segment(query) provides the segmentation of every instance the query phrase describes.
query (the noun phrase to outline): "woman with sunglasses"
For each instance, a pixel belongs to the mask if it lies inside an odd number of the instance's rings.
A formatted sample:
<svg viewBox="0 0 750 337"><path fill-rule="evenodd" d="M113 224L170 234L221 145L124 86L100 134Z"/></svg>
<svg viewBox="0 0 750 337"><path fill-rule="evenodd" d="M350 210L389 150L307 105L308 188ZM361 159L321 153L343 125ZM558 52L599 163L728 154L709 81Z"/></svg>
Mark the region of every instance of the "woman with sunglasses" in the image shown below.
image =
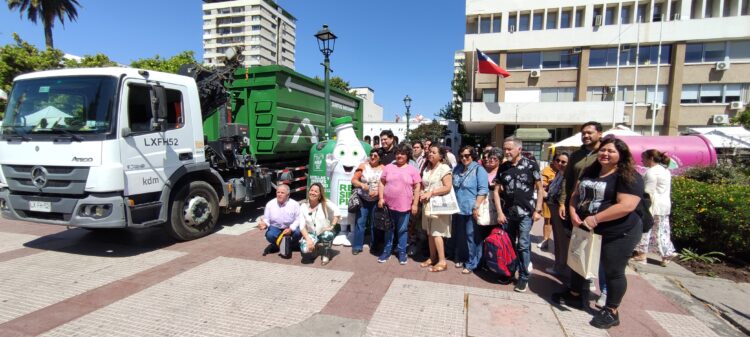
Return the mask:
<svg viewBox="0 0 750 337"><path fill-rule="evenodd" d="M452 187L451 169L446 163L445 157L448 150L438 144L434 144L429 149L425 166L424 172L422 173L423 191L420 196L420 201L425 204L429 203L431 198L445 195L449 193ZM427 260L419 265L423 268L430 267L430 272L440 272L446 270L447 264L445 253L444 239L450 238L450 227L451 215L432 215L422 214L421 228L427 232L430 256ZM424 206L423 213L427 212L428 206Z"/></svg>
<svg viewBox="0 0 750 337"><path fill-rule="evenodd" d="M352 179L352 187L359 188L358 192L362 203L360 208L357 212L357 217L352 248L352 254L357 255L363 251L365 231L368 222L371 222L370 233L370 250L372 251L375 243L374 228L372 221L373 212L378 200L378 188L381 175L384 167L381 161L382 156L385 151L381 148L373 148L370 152L369 160L364 163L360 164L356 170Z"/></svg>
<svg viewBox="0 0 750 337"><path fill-rule="evenodd" d="M463 267L462 274L470 274L478 266L481 256L482 242L477 240L476 236L480 232L474 230L479 216L479 207L487 196L489 189L488 175L486 170L477 163L478 155L473 146L463 146L459 152L460 161L453 170L453 185L459 206L459 213L454 215L452 233L455 265L457 269Z"/></svg>

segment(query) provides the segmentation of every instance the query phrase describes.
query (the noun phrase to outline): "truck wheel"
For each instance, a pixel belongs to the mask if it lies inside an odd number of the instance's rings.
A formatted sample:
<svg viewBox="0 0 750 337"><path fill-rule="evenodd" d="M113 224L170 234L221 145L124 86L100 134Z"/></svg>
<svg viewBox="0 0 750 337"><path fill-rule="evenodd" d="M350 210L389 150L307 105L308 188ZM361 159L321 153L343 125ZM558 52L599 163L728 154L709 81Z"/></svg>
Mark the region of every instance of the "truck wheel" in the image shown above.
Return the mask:
<svg viewBox="0 0 750 337"><path fill-rule="evenodd" d="M210 234L213 230L218 220L219 214L218 197L214 189L208 183L201 181L195 181L188 184L184 184L172 195L170 204L169 219L166 225L167 230L171 236L178 240L184 241L196 239L204 236Z"/></svg>

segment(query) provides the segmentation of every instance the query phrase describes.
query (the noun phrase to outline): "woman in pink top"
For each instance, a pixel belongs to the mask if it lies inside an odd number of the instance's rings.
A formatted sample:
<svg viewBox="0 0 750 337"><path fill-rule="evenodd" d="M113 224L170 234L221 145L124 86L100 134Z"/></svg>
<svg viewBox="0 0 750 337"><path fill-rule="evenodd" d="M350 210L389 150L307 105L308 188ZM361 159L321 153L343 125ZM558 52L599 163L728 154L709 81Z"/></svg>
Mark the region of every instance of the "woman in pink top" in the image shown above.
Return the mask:
<svg viewBox="0 0 750 337"><path fill-rule="evenodd" d="M393 230L387 230L385 234L385 247L377 262L384 263L391 256L394 231L398 236L398 245L399 263L404 266L407 261L406 247L407 239L407 231L410 215L416 215L418 208L418 198L420 191L421 179L417 169L407 163L411 155L411 147L405 144L400 144L395 148L396 158L394 163L386 165L381 175L380 184L378 189L379 195L378 207L388 206L392 222L394 226Z"/></svg>

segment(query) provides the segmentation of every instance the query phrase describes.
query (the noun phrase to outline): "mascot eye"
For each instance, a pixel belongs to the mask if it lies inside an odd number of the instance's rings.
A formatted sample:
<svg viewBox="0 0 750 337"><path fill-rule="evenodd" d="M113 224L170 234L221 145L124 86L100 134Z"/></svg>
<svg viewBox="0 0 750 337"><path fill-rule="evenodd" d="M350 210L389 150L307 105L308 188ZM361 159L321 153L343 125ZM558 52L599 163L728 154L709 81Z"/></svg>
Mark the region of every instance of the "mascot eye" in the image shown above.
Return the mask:
<svg viewBox="0 0 750 337"><path fill-rule="evenodd" d="M354 151L353 154L355 157L358 156L358 152L356 151Z"/></svg>
<svg viewBox="0 0 750 337"><path fill-rule="evenodd" d="M345 155L345 151L341 150L343 151L340 151L340 155L343 156Z"/></svg>

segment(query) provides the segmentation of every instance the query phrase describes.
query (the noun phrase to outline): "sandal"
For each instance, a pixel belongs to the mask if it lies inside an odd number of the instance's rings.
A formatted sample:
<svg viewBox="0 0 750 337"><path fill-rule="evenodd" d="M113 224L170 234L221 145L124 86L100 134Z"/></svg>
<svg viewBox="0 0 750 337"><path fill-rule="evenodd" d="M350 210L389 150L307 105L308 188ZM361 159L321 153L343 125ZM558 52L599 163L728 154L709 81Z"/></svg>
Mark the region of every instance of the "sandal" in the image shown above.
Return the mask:
<svg viewBox="0 0 750 337"><path fill-rule="evenodd" d="M419 268L424 268L429 267L433 265L433 263L431 259L427 259L427 260L423 262L419 265L421 267Z"/></svg>
<svg viewBox="0 0 750 337"><path fill-rule="evenodd" d="M441 272L446 270L447 268L447 264L438 264L433 266L428 270L431 272Z"/></svg>
<svg viewBox="0 0 750 337"><path fill-rule="evenodd" d="M463 267L463 263L461 262L456 262L455 264L455 268L461 268Z"/></svg>
<svg viewBox="0 0 750 337"><path fill-rule="evenodd" d="M461 272L462 274L467 275L472 273L472 270L464 268Z"/></svg>

